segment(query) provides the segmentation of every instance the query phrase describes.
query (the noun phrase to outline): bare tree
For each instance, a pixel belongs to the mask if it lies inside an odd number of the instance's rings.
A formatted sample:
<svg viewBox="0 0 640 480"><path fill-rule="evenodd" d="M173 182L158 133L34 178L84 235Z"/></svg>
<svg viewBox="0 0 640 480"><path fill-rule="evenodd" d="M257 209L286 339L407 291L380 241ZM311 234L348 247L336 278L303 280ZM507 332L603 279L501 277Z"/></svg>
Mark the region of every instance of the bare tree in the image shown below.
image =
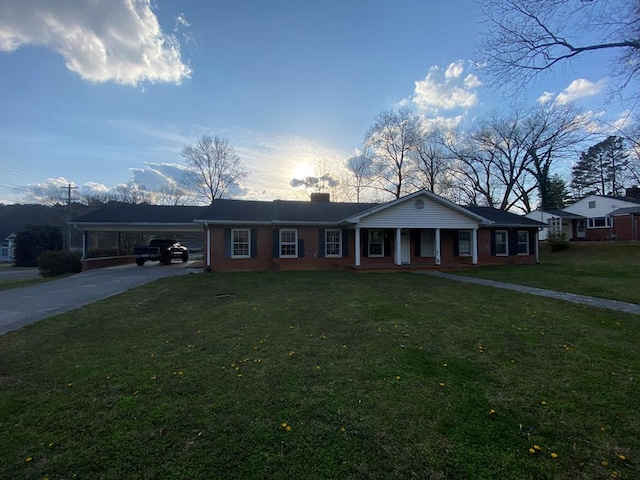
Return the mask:
<svg viewBox="0 0 640 480"><path fill-rule="evenodd" d="M347 159L346 164L348 175L343 183L348 186L350 191L355 195L355 202L360 203L364 198L364 192L369 187L372 167L372 162L370 153L365 147L359 154Z"/></svg>
<svg viewBox="0 0 640 480"><path fill-rule="evenodd" d="M212 204L216 199L228 197L232 192L234 188L239 188L241 181L248 176L249 172L245 169L239 157L227 139L218 136L212 137L208 135L204 135L192 145L185 146L181 153L188 167L188 171L182 180L183 186L199 201L203 201Z"/></svg>
<svg viewBox="0 0 640 480"><path fill-rule="evenodd" d="M480 46L479 57L480 63L492 77L499 88L513 83L520 91L530 82L558 67L567 67L573 59L598 51L608 50L617 53L617 62L612 67L611 74L618 77L620 91L636 80L640 67L640 3L636 0L543 0L479 0L486 20L487 28ZM637 89L630 87L634 99L638 99Z"/></svg>
<svg viewBox="0 0 640 480"><path fill-rule="evenodd" d="M115 187L110 195L112 200L125 203L133 204L152 203L151 195L144 185L136 181L130 181L125 184L121 184Z"/></svg>
<svg viewBox="0 0 640 480"><path fill-rule="evenodd" d="M482 204L505 210L516 208L528 213L532 210L536 191L543 203L548 192L552 170L555 164L573 154L573 147L584 138L583 130L584 122L576 109L570 106L553 104L526 110L518 109L506 114L495 111L479 121L477 127L467 134L447 143L449 150L456 159L451 169L457 185L470 203Z"/></svg>
<svg viewBox="0 0 640 480"><path fill-rule="evenodd" d="M414 152L416 167L415 188L425 188L430 191L441 195L446 189L446 173L452 160L444 146L443 132L437 130L430 130L422 134Z"/></svg>
<svg viewBox="0 0 640 480"><path fill-rule="evenodd" d="M155 192L155 199L154 203L159 205L182 206L188 203L190 193L176 183L171 182L161 187L158 192Z"/></svg>
<svg viewBox="0 0 640 480"><path fill-rule="evenodd" d="M404 194L412 187L411 180L415 173L415 162L412 156L420 141L421 135L420 119L409 107L401 107L400 109L384 111L376 116L373 124L368 131L365 137L364 144L371 152L371 169L370 176L373 188L389 193L398 198Z"/></svg>

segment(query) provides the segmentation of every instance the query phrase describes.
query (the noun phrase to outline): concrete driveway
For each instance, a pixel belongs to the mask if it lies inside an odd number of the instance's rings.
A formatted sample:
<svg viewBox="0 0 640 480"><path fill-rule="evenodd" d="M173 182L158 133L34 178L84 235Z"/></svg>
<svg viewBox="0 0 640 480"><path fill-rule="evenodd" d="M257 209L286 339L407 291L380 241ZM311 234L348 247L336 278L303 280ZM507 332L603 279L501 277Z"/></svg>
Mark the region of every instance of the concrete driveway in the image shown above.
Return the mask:
<svg viewBox="0 0 640 480"><path fill-rule="evenodd" d="M53 315L63 313L114 295L163 277L203 272L201 268L188 268L197 262L175 263L168 266L161 265L157 262L149 262L143 267L128 265L92 270L61 279L30 286L0 291L0 334L4 334Z"/></svg>

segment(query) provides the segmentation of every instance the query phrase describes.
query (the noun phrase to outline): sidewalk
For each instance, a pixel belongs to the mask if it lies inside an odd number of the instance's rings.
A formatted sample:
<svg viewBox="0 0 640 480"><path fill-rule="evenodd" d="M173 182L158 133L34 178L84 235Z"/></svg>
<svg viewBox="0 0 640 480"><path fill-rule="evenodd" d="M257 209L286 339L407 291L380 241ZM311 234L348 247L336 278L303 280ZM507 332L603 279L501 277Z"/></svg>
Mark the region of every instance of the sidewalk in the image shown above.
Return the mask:
<svg viewBox="0 0 640 480"><path fill-rule="evenodd" d="M436 271L424 271L419 273L444 278L467 283L471 283L489 286L521 292L546 297L558 299L578 304L607 309L633 314L640 315L640 305L636 304L581 295L538 288L501 282L478 278L449 274Z"/></svg>

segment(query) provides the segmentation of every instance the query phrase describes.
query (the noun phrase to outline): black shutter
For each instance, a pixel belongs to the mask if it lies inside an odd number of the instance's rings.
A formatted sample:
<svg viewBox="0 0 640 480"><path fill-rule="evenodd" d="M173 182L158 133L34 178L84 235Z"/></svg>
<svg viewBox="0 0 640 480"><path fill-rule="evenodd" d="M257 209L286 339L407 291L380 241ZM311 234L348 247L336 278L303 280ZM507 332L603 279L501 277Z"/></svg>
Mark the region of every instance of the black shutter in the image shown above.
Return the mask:
<svg viewBox="0 0 640 480"><path fill-rule="evenodd" d="M458 230L454 230L453 232L452 230L453 240L453 255L455 256L459 256L459 232Z"/></svg>
<svg viewBox="0 0 640 480"><path fill-rule="evenodd" d="M535 254L536 244L536 233L534 230L530 230L529 233L529 255L531 255Z"/></svg>
<svg viewBox="0 0 640 480"><path fill-rule="evenodd" d="M298 239L298 258L300 258L304 257L304 240L302 239Z"/></svg>
<svg viewBox="0 0 640 480"><path fill-rule="evenodd" d="M511 256L517 255L517 247L518 249L517 240L517 231L515 230L508 231L509 254Z"/></svg>
<svg viewBox="0 0 640 480"><path fill-rule="evenodd" d="M280 253L279 244L279 230L274 228L273 233L273 258L279 258L279 251Z"/></svg>
<svg viewBox="0 0 640 480"><path fill-rule="evenodd" d="M257 229L253 227L250 231L251 241L251 258L257 258Z"/></svg>
<svg viewBox="0 0 640 480"><path fill-rule="evenodd" d="M367 257L369 256L368 247L368 230L361 230L361 249L362 255L363 257Z"/></svg>
<svg viewBox="0 0 640 480"><path fill-rule="evenodd" d="M416 257L420 257L421 255L421 232L422 231L418 230L414 232L414 244L415 252L414 252Z"/></svg>
<svg viewBox="0 0 640 480"><path fill-rule="evenodd" d="M226 259L231 257L231 228L224 228L223 235L223 255Z"/></svg>
<svg viewBox="0 0 640 480"><path fill-rule="evenodd" d="M342 257L344 258L348 258L349 233L349 229L342 229Z"/></svg>
<svg viewBox="0 0 640 480"><path fill-rule="evenodd" d="M325 258L325 250L326 252L325 245L325 229L319 229L318 233L319 233L318 241L319 247L319 257L323 258L324 256Z"/></svg>
<svg viewBox="0 0 640 480"><path fill-rule="evenodd" d="M391 239L392 235L387 231L383 231L384 254L385 257L391 257Z"/></svg>
<svg viewBox="0 0 640 480"><path fill-rule="evenodd" d="M490 245L491 251L491 256L496 256L496 239L497 231L495 230L491 230L490 236L491 242L491 247Z"/></svg>

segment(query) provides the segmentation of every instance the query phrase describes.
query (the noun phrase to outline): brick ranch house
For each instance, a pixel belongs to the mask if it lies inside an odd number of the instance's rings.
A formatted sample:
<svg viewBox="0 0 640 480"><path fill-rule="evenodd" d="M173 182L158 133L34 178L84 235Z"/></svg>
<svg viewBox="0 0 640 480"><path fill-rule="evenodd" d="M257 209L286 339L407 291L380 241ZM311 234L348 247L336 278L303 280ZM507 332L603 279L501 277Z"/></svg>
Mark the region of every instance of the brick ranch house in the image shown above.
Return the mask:
<svg viewBox="0 0 640 480"><path fill-rule="evenodd" d="M217 200L209 207L169 207L142 205L127 205L129 219L109 217L108 206L76 220L73 224L83 229L85 236L93 229L116 228L119 223L128 229L147 232L164 231L180 227L183 231L196 229L203 233L204 270L208 272L227 271L305 270L314 269L453 268L466 265L531 264L538 262L538 230L545 224L524 217L488 207L469 206L462 207L426 190L421 190L388 203L372 204L330 202L328 194L314 194L310 201L280 201Z"/></svg>

